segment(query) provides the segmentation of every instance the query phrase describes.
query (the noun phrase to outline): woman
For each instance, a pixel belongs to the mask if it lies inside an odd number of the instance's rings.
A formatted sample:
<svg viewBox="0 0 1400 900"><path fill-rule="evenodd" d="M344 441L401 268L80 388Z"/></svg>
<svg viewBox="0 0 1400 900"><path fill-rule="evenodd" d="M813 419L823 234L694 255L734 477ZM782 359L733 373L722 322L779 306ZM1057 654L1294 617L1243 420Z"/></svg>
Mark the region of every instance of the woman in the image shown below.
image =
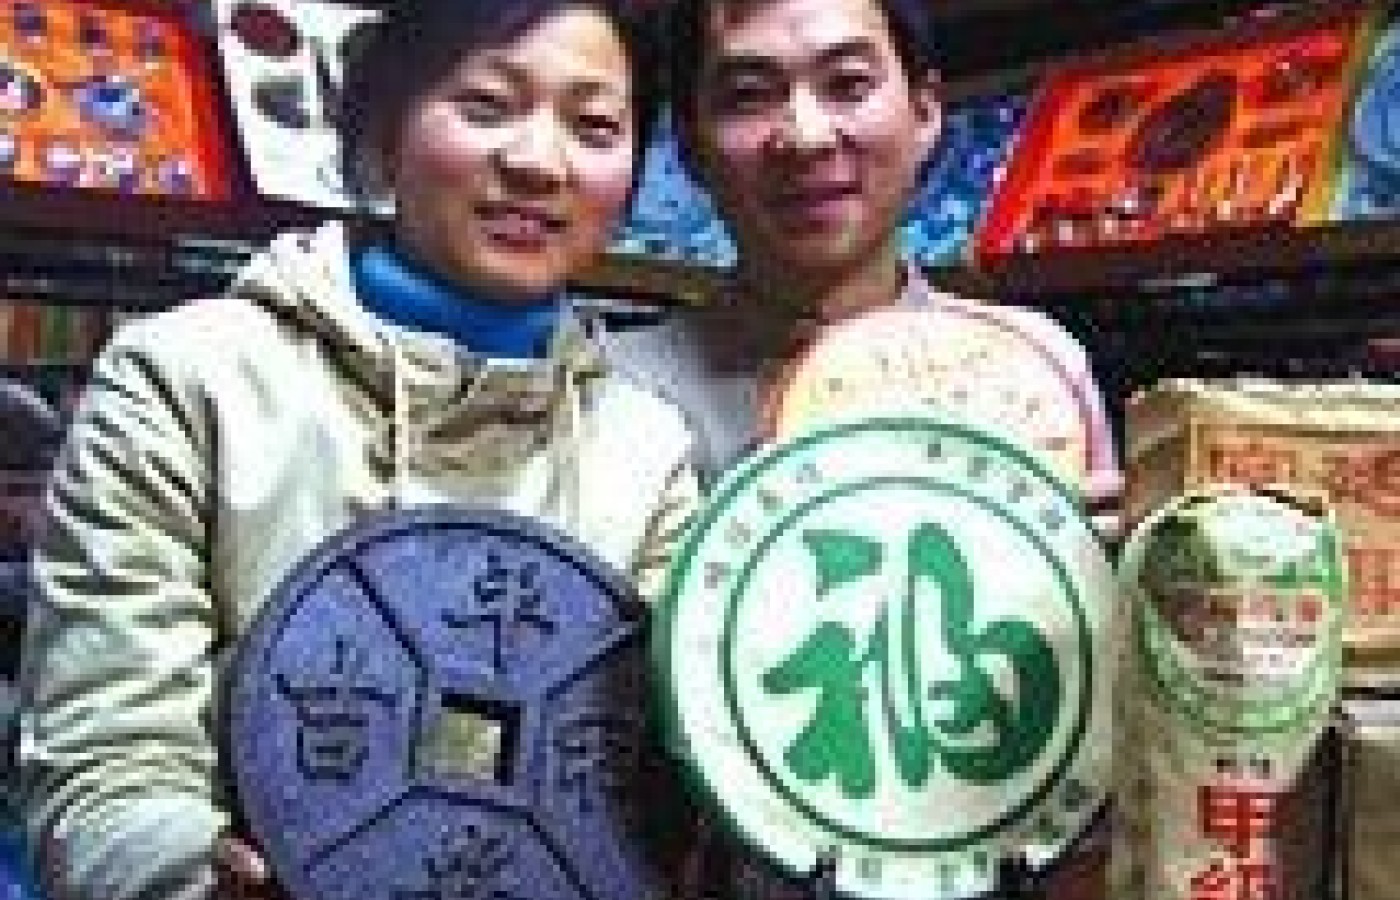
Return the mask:
<svg viewBox="0 0 1400 900"><path fill-rule="evenodd" d="M25 795L30 839L53 897L99 900L275 896L260 857L231 831L231 809L218 770L212 696L221 660L274 586L311 548L367 511L398 504L454 499L540 517L571 533L651 590L695 494L682 420L663 402L606 374L561 293L563 282L602 249L629 196L651 109L644 36L633 16L613 2L400 0L364 44L344 86L347 135L357 169L393 194L397 217L383 235L355 235L338 226L281 237L242 273L229 295L142 320L120 332L100 358L51 488L48 532L36 553L41 598L27 641Z"/></svg>

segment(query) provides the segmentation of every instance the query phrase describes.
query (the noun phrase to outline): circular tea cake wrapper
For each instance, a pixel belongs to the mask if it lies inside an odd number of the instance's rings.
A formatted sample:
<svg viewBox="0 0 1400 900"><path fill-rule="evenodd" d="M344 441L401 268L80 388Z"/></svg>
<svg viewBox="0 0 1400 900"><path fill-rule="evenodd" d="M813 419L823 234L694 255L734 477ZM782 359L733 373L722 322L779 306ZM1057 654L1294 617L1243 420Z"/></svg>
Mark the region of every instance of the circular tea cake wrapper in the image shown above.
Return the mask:
<svg viewBox="0 0 1400 900"><path fill-rule="evenodd" d="M1091 428L1090 386L1081 382L1032 334L994 305L950 304L928 309L894 308L876 310L826 328L788 373L771 404L770 435L778 441L821 422L867 414L926 411L959 418L998 431L1044 456L1056 472L1076 485L1082 484L1090 466Z"/></svg>
<svg viewBox="0 0 1400 900"><path fill-rule="evenodd" d="M244 812L278 879L297 900L362 900L366 897L529 897L533 900L607 900L666 896L666 869L647 836L677 833L676 823L659 820L679 789L667 783L659 750L646 746L647 697L642 607L622 578L571 541L537 523L500 512L478 512L443 506L386 514L338 535L308 557L272 595L241 646L230 675L231 755Z"/></svg>
<svg viewBox="0 0 1400 900"><path fill-rule="evenodd" d="M1345 599L1340 539L1332 514L1279 495L1223 486L1188 494L1162 507L1135 529L1125 547L1119 572L1134 598L1133 654L1160 702L1177 715L1184 727L1214 736L1257 741L1289 740L1290 735L1310 736L1326 718L1337 689L1342 608Z"/></svg>
<svg viewBox="0 0 1400 900"><path fill-rule="evenodd" d="M969 897L992 889L998 862L1009 853L1025 852L1034 867L1048 867L1087 828L1106 795L1111 744L1109 667L1115 584L1105 553L1072 493L1038 458L987 432L926 415L868 417L819 427L767 448L730 471L699 518L672 574L656 639L670 738L694 780L735 834L791 875L808 874L824 850L837 854L836 887L845 896L906 900Z"/></svg>

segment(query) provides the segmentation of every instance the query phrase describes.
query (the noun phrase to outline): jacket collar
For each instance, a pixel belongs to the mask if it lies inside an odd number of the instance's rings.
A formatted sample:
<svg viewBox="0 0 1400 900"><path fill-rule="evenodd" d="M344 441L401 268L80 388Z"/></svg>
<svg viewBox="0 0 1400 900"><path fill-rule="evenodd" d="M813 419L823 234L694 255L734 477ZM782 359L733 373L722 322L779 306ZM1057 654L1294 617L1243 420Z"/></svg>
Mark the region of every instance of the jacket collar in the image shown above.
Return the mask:
<svg viewBox="0 0 1400 900"><path fill-rule="evenodd" d="M314 333L334 356L336 361L384 402L393 402L395 367L407 363L415 379L450 390L489 369L492 381L500 380L514 390L530 393L557 391L562 376L585 380L603 373L603 361L582 315L567 300L551 335L547 352L538 360L489 360L461 349L451 338L417 330L387 326L365 308L356 294L351 266L351 239L342 223L330 222L311 232L288 232L276 237L268 249L245 268L231 290L248 297L298 328Z"/></svg>

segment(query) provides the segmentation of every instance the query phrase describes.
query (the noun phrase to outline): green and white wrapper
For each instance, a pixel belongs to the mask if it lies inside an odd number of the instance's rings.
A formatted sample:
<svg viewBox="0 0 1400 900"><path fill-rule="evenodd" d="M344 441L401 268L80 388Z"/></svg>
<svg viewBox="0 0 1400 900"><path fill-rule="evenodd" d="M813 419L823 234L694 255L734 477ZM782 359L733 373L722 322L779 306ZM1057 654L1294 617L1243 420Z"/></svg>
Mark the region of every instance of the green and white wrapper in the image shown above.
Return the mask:
<svg viewBox="0 0 1400 900"><path fill-rule="evenodd" d="M1338 691L1344 582L1338 534L1331 512L1282 495L1221 486L1179 497L1147 518L1128 539L1119 574L1130 606L1130 631L1118 712L1119 830L1115 867L1119 900L1276 900L1308 896L1312 879L1299 873L1296 842L1308 811L1298 798Z"/></svg>
<svg viewBox="0 0 1400 900"><path fill-rule="evenodd" d="M730 472L712 494L674 568L656 630L657 659L671 747L730 830L786 874L802 876L828 851L836 855L836 887L841 896L890 900L952 900L985 894L994 887L996 864L1007 853L1023 853L1040 870L1060 858L1100 812L1110 783L1112 650L1118 592L1104 548L1081 510L1082 500L1033 454L992 433L925 414L865 417L811 429L760 452Z"/></svg>

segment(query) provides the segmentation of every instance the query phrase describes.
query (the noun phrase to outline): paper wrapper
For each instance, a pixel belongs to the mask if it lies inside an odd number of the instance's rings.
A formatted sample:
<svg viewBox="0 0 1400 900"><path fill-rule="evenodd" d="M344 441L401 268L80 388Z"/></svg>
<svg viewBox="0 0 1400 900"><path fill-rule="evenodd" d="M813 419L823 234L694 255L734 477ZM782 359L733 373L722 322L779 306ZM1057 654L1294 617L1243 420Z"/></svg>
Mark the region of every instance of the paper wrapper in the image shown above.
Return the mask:
<svg viewBox="0 0 1400 900"><path fill-rule="evenodd" d="M1146 513L1181 492L1217 482L1282 487L1326 500L1335 511L1344 541L1350 583L1345 641L1347 683L1400 682L1400 660L1400 385L1360 382L1288 385L1259 380L1211 381L1170 380L1133 399L1128 405L1126 426L1127 508L1130 521L1139 521Z"/></svg>
<svg viewBox="0 0 1400 900"><path fill-rule="evenodd" d="M1400 735L1400 698L1352 699L1345 704L1352 722L1347 771L1350 815L1344 824L1349 843L1350 890L1348 900L1400 900L1400 879L1396 878L1395 852L1400 845Z"/></svg>
<svg viewBox="0 0 1400 900"><path fill-rule="evenodd" d="M1118 714L1121 730L1117 744L1119 829L1115 857L1116 897L1130 900L1313 900L1327 880L1325 770L1315 762L1337 693L1343 589L1341 553L1333 516L1324 507L1243 489L1222 488L1189 494L1154 512L1132 533L1119 572L1132 618Z"/></svg>
<svg viewBox="0 0 1400 900"><path fill-rule="evenodd" d="M1002 307L953 301L931 308L891 308L872 311L826 328L779 381L766 404L764 430L773 438L784 439L816 424L862 414L936 410L993 431L1036 454L1071 485L1083 485L1090 466L1092 385L1066 368L1062 359Z"/></svg>

